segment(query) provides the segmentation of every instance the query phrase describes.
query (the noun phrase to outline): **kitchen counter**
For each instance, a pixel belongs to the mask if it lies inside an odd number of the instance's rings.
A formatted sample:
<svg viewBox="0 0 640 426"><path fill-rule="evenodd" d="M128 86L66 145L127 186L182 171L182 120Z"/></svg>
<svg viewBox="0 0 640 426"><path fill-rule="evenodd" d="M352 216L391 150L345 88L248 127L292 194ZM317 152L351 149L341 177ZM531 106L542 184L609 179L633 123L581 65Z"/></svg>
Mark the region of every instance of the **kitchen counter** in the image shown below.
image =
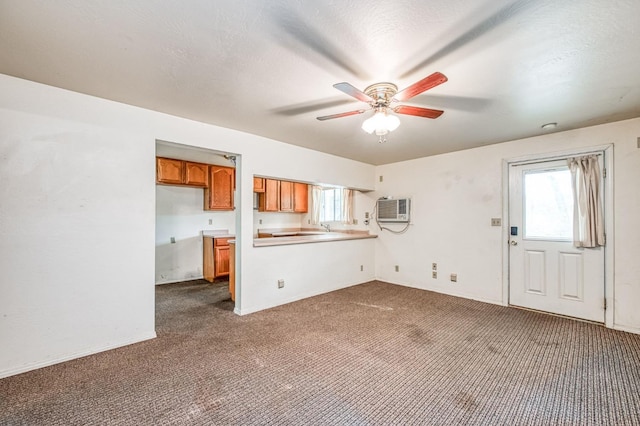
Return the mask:
<svg viewBox="0 0 640 426"><path fill-rule="evenodd" d="M222 230L202 230L202 235L203 237L212 238L233 238L236 236L235 235L228 233L230 232L226 229Z"/></svg>
<svg viewBox="0 0 640 426"><path fill-rule="evenodd" d="M377 235L373 235L366 231L334 231L328 232L314 228L310 229L300 228L295 228L291 229L258 229L259 238L254 239L253 247L259 247L278 246L282 245L303 244L336 241L377 238Z"/></svg>

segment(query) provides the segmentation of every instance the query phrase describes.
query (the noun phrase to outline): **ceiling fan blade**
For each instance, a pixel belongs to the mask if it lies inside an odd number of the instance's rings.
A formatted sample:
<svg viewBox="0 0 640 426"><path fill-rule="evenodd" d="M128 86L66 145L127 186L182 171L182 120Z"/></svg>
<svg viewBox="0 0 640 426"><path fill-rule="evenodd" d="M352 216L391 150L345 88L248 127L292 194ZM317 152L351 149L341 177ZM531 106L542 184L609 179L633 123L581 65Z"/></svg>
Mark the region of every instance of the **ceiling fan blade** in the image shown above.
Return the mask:
<svg viewBox="0 0 640 426"><path fill-rule="evenodd" d="M423 92L439 85L447 81L447 77L443 74L439 72L436 72L397 93L393 98L397 101L404 101L409 99Z"/></svg>
<svg viewBox="0 0 640 426"><path fill-rule="evenodd" d="M317 116L317 120L323 121L331 119L339 118L348 116L361 114L365 112L367 110L362 109L358 110L347 112L336 114L318 117Z"/></svg>
<svg viewBox="0 0 640 426"><path fill-rule="evenodd" d="M434 119L442 115L444 111L411 106L400 105L392 109L397 113L416 116Z"/></svg>
<svg viewBox="0 0 640 426"><path fill-rule="evenodd" d="M358 89L350 84L346 82L342 82L333 85L333 87L343 92L348 95L353 97L363 102L373 102L373 99L368 95Z"/></svg>

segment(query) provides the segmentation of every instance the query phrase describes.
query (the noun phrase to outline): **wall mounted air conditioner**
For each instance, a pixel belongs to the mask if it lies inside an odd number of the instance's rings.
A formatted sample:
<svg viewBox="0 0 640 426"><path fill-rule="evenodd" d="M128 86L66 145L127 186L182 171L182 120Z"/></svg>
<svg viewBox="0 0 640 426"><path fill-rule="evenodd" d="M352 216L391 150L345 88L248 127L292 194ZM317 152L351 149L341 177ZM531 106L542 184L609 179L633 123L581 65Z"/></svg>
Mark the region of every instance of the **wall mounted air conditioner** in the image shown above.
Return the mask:
<svg viewBox="0 0 640 426"><path fill-rule="evenodd" d="M391 222L406 223L410 221L410 198L400 198L396 199L390 198L385 199L379 199L377 202L377 218L378 222Z"/></svg>

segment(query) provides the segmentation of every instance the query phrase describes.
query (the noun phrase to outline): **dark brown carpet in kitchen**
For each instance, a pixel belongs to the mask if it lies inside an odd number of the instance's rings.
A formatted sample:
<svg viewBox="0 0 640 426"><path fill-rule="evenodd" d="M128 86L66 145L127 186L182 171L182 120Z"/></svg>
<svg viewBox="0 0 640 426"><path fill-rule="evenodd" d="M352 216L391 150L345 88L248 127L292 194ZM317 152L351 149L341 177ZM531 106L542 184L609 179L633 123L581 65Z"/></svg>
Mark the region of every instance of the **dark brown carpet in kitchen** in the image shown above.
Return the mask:
<svg viewBox="0 0 640 426"><path fill-rule="evenodd" d="M502 425L506 424L549 425L640 425L640 336L606 329L601 326L377 282L372 282L241 317L234 315L225 287L198 281L157 287L157 339L0 380L0 425L190 425L360 425L453 424Z"/></svg>

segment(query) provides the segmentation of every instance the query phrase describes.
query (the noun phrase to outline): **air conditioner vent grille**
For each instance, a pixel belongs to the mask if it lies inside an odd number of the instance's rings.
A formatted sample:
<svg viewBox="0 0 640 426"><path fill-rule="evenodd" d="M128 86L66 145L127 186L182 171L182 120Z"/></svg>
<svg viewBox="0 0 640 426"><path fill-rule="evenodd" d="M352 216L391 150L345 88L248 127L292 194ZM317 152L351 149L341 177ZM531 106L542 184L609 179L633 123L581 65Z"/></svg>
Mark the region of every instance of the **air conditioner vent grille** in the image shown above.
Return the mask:
<svg viewBox="0 0 640 426"><path fill-rule="evenodd" d="M379 222L409 222L409 208L410 200L406 198L400 199L380 199L377 203L377 217Z"/></svg>

